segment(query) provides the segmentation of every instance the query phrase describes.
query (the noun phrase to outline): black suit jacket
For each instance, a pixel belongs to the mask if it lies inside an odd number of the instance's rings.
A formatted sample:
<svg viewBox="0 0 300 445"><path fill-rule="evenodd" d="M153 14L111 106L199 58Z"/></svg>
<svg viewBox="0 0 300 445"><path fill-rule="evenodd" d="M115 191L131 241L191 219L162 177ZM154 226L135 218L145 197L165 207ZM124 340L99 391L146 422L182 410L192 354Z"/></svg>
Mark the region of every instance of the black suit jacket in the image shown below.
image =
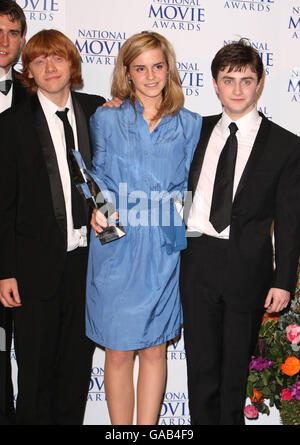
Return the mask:
<svg viewBox="0 0 300 445"><path fill-rule="evenodd" d="M11 105L13 106L19 103L27 97L28 97L28 94L26 89L22 84L18 77L17 73L13 68L12 72L13 88L12 103Z"/></svg>
<svg viewBox="0 0 300 445"><path fill-rule="evenodd" d="M12 101L11 106L13 106L19 103L27 97L28 97L28 95L27 91L23 86L21 82L18 77L18 73L13 69L12 70L13 92L12 97Z"/></svg>
<svg viewBox="0 0 300 445"><path fill-rule="evenodd" d="M261 114L262 121L249 158L239 183L233 202L230 230L229 245L229 257L227 281L224 296L230 305L241 310L248 310L254 308L261 308L265 300L269 288L274 287L292 291L294 288L300 248L300 138L270 121ZM198 182L206 149L212 132L221 115L204 117L201 135L191 166L189 177L189 188L194 196ZM275 256L276 268L273 270L273 255L272 242L273 226L275 239ZM186 214L187 219L190 205L187 205Z"/></svg>
<svg viewBox="0 0 300 445"><path fill-rule="evenodd" d="M12 321L11 317L12 313L11 310L5 308L0 303L0 326L4 328L6 333L6 352L0 352L0 425L9 424L13 421L14 415L13 394L13 390L11 378L10 352L11 348L12 330ZM22 85L17 76L17 72L13 68L12 72L13 88L12 100L11 107L19 103L27 97L27 90ZM1 148L2 137L0 143ZM3 257L1 261L4 261ZM2 135L2 127L1 130Z"/></svg>
<svg viewBox="0 0 300 445"><path fill-rule="evenodd" d="M63 192L54 148L46 120L37 96L33 96L0 115L0 126L3 130L1 139L0 156L1 173L0 178L0 248L1 252L0 279L15 277L18 283L21 298L35 298L48 299L54 294L61 275L67 248L66 216ZM102 97L72 92L73 103L76 120L79 149L89 169L91 162L91 151L89 137L89 118L105 101Z"/></svg>

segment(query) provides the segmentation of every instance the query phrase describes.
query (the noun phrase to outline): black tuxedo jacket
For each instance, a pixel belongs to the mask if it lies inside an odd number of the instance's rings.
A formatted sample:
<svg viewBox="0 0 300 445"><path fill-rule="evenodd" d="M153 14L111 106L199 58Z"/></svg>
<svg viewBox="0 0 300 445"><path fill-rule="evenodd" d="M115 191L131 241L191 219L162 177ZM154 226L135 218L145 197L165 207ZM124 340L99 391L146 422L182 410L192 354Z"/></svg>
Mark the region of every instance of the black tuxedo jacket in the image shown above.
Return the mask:
<svg viewBox="0 0 300 445"><path fill-rule="evenodd" d="M21 299L30 298L49 299L55 291L61 275L67 248L66 214L63 193L56 156L46 119L36 94L13 108L2 113L0 117L1 138L0 155L1 174L0 179L0 248L1 254L0 279L13 277L17 279ZM76 120L79 149L88 168L91 164L91 152L89 136L89 118L105 101L102 97L72 92L72 97Z"/></svg>
<svg viewBox="0 0 300 445"><path fill-rule="evenodd" d="M27 90L26 89L22 84L18 77L17 73L13 68L12 72L13 88L12 103L11 105L13 106L19 103L28 96Z"/></svg>
<svg viewBox="0 0 300 445"><path fill-rule="evenodd" d="M229 249L228 278L224 292L228 303L240 310L247 310L262 307L268 291L272 287L293 291L295 283L300 247L300 138L275 124L262 115L262 121L249 158L239 183L233 202L230 230ZM197 186L206 149L212 132L221 115L204 117L201 135L191 166L189 177L189 188L193 196ZM275 240L275 259L276 267L273 269L273 256L272 241L273 227ZM190 205L187 206L185 219L187 219Z"/></svg>
<svg viewBox="0 0 300 445"><path fill-rule="evenodd" d="M10 309L5 309L0 303L0 327L4 327L6 334L6 352L0 352L0 425L10 424L14 417L13 388L11 378L11 372L10 357L12 333L12 321L11 317L12 313ZM27 97L27 90L22 85L20 80L18 79L16 71L13 68L12 72L13 88L12 100L11 107L19 103ZM2 137L0 141L0 147L2 142ZM0 127L1 135L2 133L2 128ZM2 259L0 262L5 260Z"/></svg>
<svg viewBox="0 0 300 445"><path fill-rule="evenodd" d="M13 92L12 97L12 101L11 106L13 106L19 103L27 97L28 95L27 91L23 86L20 80L19 80L17 72L13 69L12 70Z"/></svg>

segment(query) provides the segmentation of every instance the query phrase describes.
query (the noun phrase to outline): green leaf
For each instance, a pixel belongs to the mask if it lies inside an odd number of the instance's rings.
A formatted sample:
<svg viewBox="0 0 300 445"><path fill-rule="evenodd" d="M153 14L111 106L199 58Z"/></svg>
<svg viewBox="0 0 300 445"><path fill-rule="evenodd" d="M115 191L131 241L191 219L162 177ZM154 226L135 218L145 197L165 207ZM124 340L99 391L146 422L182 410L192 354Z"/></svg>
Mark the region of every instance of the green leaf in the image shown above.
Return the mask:
<svg viewBox="0 0 300 445"><path fill-rule="evenodd" d="M261 389L261 394L262 394L264 398L268 398L270 397L272 393L270 389L271 388L265 387L262 391Z"/></svg>
<svg viewBox="0 0 300 445"><path fill-rule="evenodd" d="M256 382L258 378L257 377L254 373L250 373L248 377L248 381L254 383Z"/></svg>
<svg viewBox="0 0 300 445"><path fill-rule="evenodd" d="M247 387L246 391L247 395L251 398L253 395L253 383L248 379Z"/></svg>
<svg viewBox="0 0 300 445"><path fill-rule="evenodd" d="M281 386L283 386L283 380L281 379L276 375L276 379L277 383Z"/></svg>

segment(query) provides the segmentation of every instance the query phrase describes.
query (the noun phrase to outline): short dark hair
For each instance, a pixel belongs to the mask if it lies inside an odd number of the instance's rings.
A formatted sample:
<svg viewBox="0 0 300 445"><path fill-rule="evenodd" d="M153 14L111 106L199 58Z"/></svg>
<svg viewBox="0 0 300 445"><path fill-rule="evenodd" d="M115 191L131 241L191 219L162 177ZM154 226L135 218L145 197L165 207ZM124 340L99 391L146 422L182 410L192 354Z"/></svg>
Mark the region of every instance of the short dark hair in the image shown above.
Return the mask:
<svg viewBox="0 0 300 445"><path fill-rule="evenodd" d="M264 72L264 68L263 63L259 54L257 50L251 46L247 39L240 39L240 40L226 45L218 51L213 60L211 66L211 70L213 78L217 81L218 73L228 67L230 72L235 70L240 71L248 66L249 66L251 70L257 74L258 82L260 81L262 77Z"/></svg>
<svg viewBox="0 0 300 445"><path fill-rule="evenodd" d="M27 27L26 24L26 20L25 15L22 8L14 1L12 0L1 0L0 3L0 16L4 16L5 15L9 16L10 21L14 22L16 21L20 21L21 27L21 36L23 36L26 32Z"/></svg>

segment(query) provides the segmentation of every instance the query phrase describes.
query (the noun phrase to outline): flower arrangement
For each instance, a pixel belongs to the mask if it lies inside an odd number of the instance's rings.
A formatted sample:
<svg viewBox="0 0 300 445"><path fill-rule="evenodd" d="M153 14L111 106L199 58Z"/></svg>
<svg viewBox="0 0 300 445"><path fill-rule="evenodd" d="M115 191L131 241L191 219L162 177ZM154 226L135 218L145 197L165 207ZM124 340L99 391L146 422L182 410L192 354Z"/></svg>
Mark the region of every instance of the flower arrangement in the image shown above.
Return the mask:
<svg viewBox="0 0 300 445"><path fill-rule="evenodd" d="M251 401L251 404L245 407L244 414L249 419L255 419L261 414L265 414L269 415L270 411L269 407L275 406L280 412L282 423L286 425L300 425L300 283L297 283L295 295L290 304L289 308L280 314L266 314L263 318L259 333L258 343L255 353L251 359L249 367L249 373L247 385L247 394ZM265 402L265 399L269 401L268 406Z"/></svg>

